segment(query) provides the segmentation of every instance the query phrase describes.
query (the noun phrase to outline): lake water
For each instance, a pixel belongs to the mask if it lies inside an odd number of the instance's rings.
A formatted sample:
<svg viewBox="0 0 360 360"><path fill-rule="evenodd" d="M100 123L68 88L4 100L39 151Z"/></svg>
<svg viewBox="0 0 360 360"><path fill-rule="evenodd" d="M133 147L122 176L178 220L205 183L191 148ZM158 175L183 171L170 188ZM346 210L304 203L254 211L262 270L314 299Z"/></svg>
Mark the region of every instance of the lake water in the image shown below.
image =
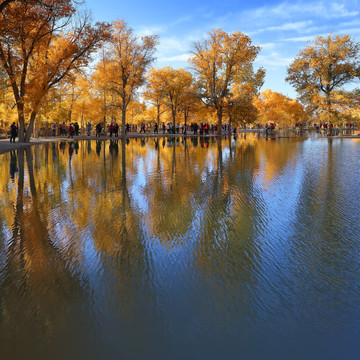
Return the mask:
<svg viewBox="0 0 360 360"><path fill-rule="evenodd" d="M94 141L48 144L0 155L0 347L3 359L193 359L314 358L359 359L360 349L357 341L360 332L360 139L330 140L323 138L264 139L250 135L232 139L139 139L126 142Z"/></svg>

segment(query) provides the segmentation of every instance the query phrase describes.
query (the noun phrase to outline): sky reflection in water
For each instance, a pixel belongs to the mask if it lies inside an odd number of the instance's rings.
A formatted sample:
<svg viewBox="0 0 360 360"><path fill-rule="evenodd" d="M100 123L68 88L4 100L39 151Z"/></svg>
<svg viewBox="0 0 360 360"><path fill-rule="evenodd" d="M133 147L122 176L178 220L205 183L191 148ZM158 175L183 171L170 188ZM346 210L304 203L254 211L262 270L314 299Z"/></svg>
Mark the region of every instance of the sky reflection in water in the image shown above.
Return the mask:
<svg viewBox="0 0 360 360"><path fill-rule="evenodd" d="M0 345L9 358L25 356L87 358L144 358L148 359L198 357L216 358L261 357L281 354L285 358L303 355L329 358L344 350L345 340L349 358L360 349L353 341L360 330L359 204L360 164L360 140L295 139L267 140L249 136L219 141L213 138L190 140L151 139L122 142L83 142L49 144L0 155Z"/></svg>

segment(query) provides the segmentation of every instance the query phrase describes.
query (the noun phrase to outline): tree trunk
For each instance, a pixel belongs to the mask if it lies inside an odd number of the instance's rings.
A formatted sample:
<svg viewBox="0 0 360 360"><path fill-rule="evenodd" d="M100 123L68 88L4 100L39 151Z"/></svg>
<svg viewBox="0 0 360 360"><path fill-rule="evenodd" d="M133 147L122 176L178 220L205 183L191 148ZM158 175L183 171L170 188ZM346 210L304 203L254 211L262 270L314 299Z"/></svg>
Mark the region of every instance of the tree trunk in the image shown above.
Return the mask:
<svg viewBox="0 0 360 360"><path fill-rule="evenodd" d="M126 108L127 107L123 106L122 111L122 138L125 139L126 133L125 134L126 118Z"/></svg>
<svg viewBox="0 0 360 360"><path fill-rule="evenodd" d="M18 116L18 141L20 142L24 142L25 138L25 133L24 128L25 130L25 124L24 109L23 104L17 104Z"/></svg>
<svg viewBox="0 0 360 360"><path fill-rule="evenodd" d="M124 193L123 196L123 201L126 197L125 198L126 180L126 148L125 139L122 139L121 143L122 149L122 185Z"/></svg>
<svg viewBox="0 0 360 360"><path fill-rule="evenodd" d="M33 132L35 119L36 117L36 111L32 111L31 114L30 118L30 122L26 131L26 135L24 141L26 143L30 142L30 139Z"/></svg>
<svg viewBox="0 0 360 360"><path fill-rule="evenodd" d="M328 136L331 136L332 134L332 113L331 104L330 93L326 94L326 100L328 115Z"/></svg>
<svg viewBox="0 0 360 360"><path fill-rule="evenodd" d="M176 123L176 110L173 109L172 111L173 123L173 132L175 135L176 131L175 127Z"/></svg>
<svg viewBox="0 0 360 360"><path fill-rule="evenodd" d="M217 110L218 123L217 134L217 135L221 136L222 134L222 121L223 111L222 107L219 107Z"/></svg>
<svg viewBox="0 0 360 360"><path fill-rule="evenodd" d="M81 135L84 135L85 131L83 130L85 130L84 121L84 106L82 107L81 122Z"/></svg>
<svg viewBox="0 0 360 360"><path fill-rule="evenodd" d="M161 107L157 106L157 120L158 130L159 132L160 122L160 108Z"/></svg>
<svg viewBox="0 0 360 360"><path fill-rule="evenodd" d="M229 141L229 152L230 158L230 162L231 164L233 159L232 152L232 139L230 134L228 141Z"/></svg>
<svg viewBox="0 0 360 360"><path fill-rule="evenodd" d="M231 131L231 117L229 117L228 133L228 135L231 139L231 134L232 136Z"/></svg>

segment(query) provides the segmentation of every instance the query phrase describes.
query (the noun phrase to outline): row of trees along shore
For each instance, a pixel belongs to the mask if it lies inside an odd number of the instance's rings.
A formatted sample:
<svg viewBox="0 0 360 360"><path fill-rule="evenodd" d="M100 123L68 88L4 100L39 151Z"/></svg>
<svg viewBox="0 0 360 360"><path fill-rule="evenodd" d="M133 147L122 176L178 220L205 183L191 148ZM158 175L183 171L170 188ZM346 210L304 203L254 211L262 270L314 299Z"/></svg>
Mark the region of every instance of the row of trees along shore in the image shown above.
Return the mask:
<svg viewBox="0 0 360 360"><path fill-rule="evenodd" d="M349 36L318 36L313 44L302 49L288 68L287 80L298 91L299 99L292 99L280 93L268 89L260 92L265 76L265 68L254 69L254 62L261 49L253 44L248 36L240 32L228 33L220 29L210 31L207 37L194 43L190 56L188 69L175 69L169 66L162 68L154 67L156 49L160 38L155 35L141 37L122 19L109 24L104 22L93 24L89 13L73 0L8 0L0 2L0 124L4 127L14 120L19 124L19 142L29 142L32 135L44 123L63 123L79 122L84 129L86 122L108 124L118 122L125 137L125 123L156 122L172 122L175 128L177 123L201 122L216 123L220 134L222 124L241 125L273 122L285 127L300 122L358 122L360 117L359 107L360 91L349 84L360 79L359 45Z"/></svg>

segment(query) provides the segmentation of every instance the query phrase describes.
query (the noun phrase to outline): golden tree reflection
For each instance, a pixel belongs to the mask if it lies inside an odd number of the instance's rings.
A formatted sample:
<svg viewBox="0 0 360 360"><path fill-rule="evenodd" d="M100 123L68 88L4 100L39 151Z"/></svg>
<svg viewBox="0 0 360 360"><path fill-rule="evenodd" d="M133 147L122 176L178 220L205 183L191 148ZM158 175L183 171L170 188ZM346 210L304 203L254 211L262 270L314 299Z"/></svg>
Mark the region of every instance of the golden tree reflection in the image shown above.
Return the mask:
<svg viewBox="0 0 360 360"><path fill-rule="evenodd" d="M178 284L184 281L198 297L194 304L199 306L199 318L203 312L201 296L211 288L209 305L215 316L207 321L210 327L224 323L220 309L227 296L234 299L242 298L243 308L250 307L251 295L247 289L253 286L253 278L261 265L262 247L259 241L267 225L265 192L275 188L279 174L296 163L296 154L301 151L303 140L287 141L285 153L280 144L248 135L222 140L213 137L189 138L136 139L129 141L90 141L49 144L3 155L0 161L0 190L1 252L5 254L4 279L0 288L3 293L1 309L8 340L16 330L13 325L19 321L23 325L21 338L28 327L34 328L34 334L46 333L48 339L63 338L70 324L88 324L89 331L97 327L96 318L106 309L119 324L129 324L134 331L146 331L146 324L153 315L161 328L171 328L162 305L171 288L161 285L165 278ZM245 285L234 287L232 282L238 276ZM198 276L203 279L202 286L196 286ZM181 259L177 269L169 270Z"/></svg>

